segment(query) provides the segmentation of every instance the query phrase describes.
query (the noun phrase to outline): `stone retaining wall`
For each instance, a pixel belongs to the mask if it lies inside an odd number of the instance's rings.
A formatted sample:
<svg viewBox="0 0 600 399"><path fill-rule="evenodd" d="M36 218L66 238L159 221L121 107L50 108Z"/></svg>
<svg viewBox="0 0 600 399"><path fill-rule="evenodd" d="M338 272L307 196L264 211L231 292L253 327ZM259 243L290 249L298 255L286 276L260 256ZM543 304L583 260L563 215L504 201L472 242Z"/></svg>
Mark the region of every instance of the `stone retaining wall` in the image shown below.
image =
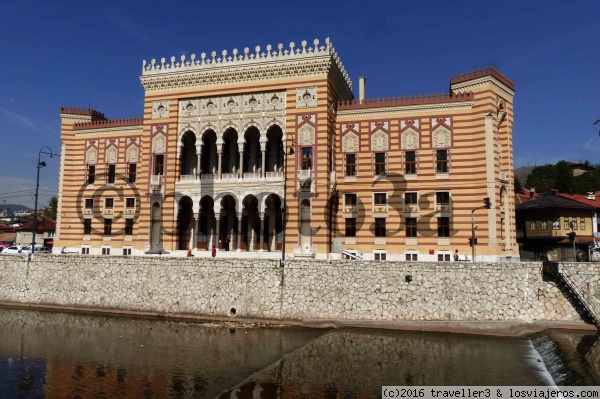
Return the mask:
<svg viewBox="0 0 600 399"><path fill-rule="evenodd" d="M238 317L293 320L312 319L380 320L554 320L575 321L581 318L553 283L543 281L540 262L523 263L403 262L289 260L284 270L279 267L279 262L271 260L93 256L38 255L29 263L24 255L0 256L0 301L63 306L153 312L175 315L226 316L234 308ZM599 264L574 264L568 267L577 268L582 286L593 292L600 282Z"/></svg>

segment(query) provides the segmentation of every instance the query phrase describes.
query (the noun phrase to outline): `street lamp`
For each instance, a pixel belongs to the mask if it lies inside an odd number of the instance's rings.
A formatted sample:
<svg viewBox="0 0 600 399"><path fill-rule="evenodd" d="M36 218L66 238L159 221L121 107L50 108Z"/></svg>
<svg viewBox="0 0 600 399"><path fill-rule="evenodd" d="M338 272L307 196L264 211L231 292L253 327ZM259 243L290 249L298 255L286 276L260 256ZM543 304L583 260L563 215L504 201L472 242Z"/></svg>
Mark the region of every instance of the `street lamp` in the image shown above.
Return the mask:
<svg viewBox="0 0 600 399"><path fill-rule="evenodd" d="M285 246L286 238L285 240L286 220L287 213L286 204L287 182L287 170L288 160L286 156L295 154L293 149L294 143L293 139L294 138L290 139L291 144L289 150L287 148L287 139L284 149L283 147L285 157L284 162L284 188L283 192L282 213L282 246L281 263L281 267L284 267L285 263ZM285 138L291 137L291 134L287 134Z"/></svg>
<svg viewBox="0 0 600 399"><path fill-rule="evenodd" d="M39 151L38 157L37 172L36 191L35 195L34 214L33 222L32 239L30 254L32 254L35 252L36 232L37 224L36 226L37 218L37 209L39 189L39 185L40 169L46 166L46 162L40 161L41 153L48 154L52 157L58 155L58 154L52 152L50 148L44 145ZM44 151L45 148L49 151Z"/></svg>

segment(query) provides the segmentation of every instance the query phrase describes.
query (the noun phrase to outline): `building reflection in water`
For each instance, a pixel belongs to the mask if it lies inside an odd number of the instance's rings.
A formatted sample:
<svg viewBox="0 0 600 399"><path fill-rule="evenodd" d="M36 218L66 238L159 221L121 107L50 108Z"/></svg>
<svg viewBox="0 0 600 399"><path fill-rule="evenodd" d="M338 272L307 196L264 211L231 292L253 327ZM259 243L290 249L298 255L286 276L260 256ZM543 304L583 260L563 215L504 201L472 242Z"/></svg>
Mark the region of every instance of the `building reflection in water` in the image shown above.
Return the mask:
<svg viewBox="0 0 600 399"><path fill-rule="evenodd" d="M393 331L342 330L329 331L289 328L232 329L191 324L71 315L0 309L0 392L16 398L172 398L267 399L380 398L382 385L543 385L549 382L550 374L561 375L560 385L599 385L594 371L600 363L600 345L597 338L580 333L554 332L529 338L508 338Z"/></svg>

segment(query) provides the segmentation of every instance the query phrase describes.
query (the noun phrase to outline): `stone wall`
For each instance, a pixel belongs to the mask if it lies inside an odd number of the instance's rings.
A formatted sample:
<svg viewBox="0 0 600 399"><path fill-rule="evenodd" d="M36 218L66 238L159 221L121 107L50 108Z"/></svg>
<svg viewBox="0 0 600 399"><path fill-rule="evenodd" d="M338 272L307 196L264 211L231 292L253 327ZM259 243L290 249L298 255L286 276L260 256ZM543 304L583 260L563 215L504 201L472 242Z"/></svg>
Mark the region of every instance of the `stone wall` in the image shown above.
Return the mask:
<svg viewBox="0 0 600 399"><path fill-rule="evenodd" d="M403 262L289 260L284 269L279 268L279 262L270 260L142 257L38 255L29 263L24 255L0 256L0 301L65 306L152 312L174 315L226 316L234 308L238 317L295 320L312 319L381 320L579 320L577 313L553 283L543 281L540 262L525 263ZM600 280L599 264L576 264L581 285L594 292Z"/></svg>

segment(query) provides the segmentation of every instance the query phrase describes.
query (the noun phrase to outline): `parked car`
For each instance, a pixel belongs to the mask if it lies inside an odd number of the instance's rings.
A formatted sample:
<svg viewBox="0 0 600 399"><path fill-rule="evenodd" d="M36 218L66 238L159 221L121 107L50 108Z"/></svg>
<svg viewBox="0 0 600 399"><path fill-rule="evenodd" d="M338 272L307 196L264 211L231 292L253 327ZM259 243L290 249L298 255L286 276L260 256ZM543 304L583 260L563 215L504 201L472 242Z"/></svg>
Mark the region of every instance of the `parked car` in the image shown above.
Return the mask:
<svg viewBox="0 0 600 399"><path fill-rule="evenodd" d="M19 252L19 247L17 246L11 246L2 250L2 254L18 254ZM30 247L22 247L21 249L21 253L30 253Z"/></svg>
<svg viewBox="0 0 600 399"><path fill-rule="evenodd" d="M35 249L35 253L38 254L51 254L52 252L52 250L50 248L46 247L36 247Z"/></svg>

